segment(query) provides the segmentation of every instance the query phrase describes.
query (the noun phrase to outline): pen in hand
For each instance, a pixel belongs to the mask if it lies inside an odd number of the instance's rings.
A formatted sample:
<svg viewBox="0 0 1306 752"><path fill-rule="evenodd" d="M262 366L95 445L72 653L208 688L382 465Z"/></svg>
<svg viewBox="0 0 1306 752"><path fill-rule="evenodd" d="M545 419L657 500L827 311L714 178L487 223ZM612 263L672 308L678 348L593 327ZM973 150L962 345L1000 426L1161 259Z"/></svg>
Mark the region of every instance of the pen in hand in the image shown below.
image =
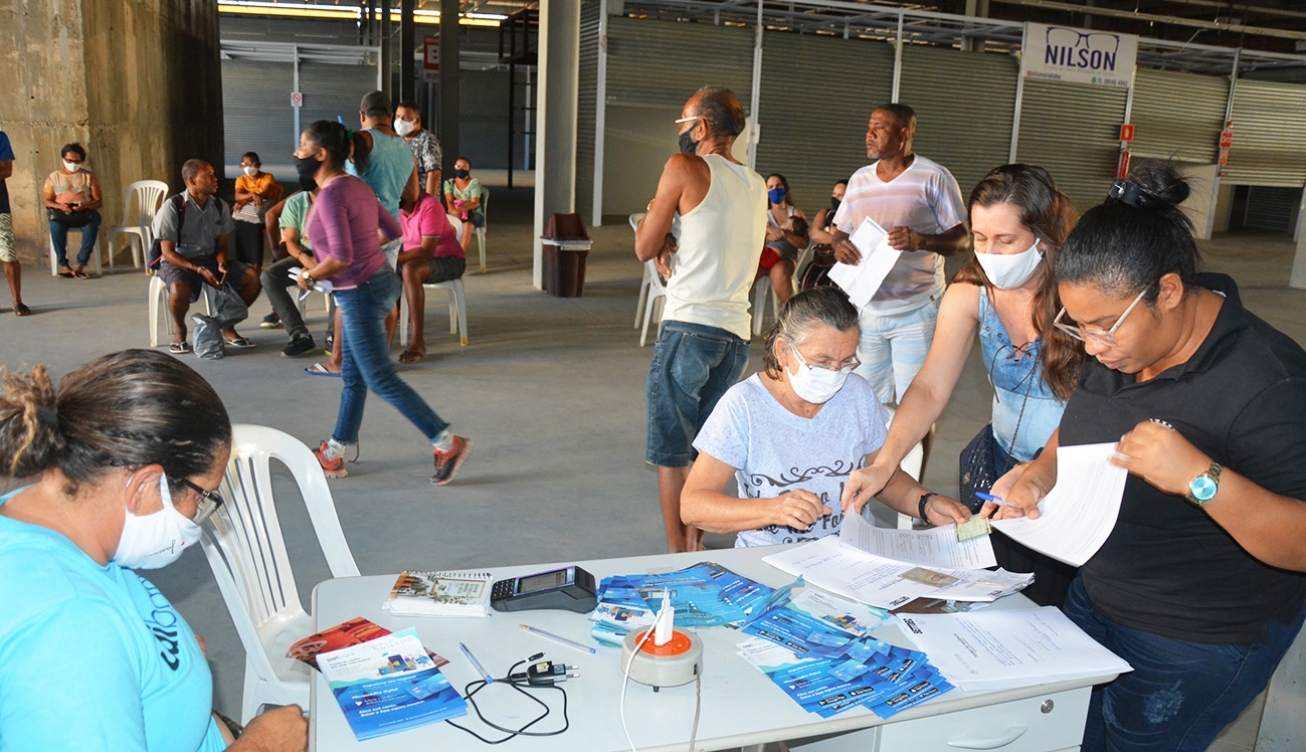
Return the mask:
<svg viewBox="0 0 1306 752"><path fill-rule="evenodd" d="M998 505L1014 508L1020 508L1016 505L1006 501L1001 497L996 496L989 493L981 492L976 492L975 496L983 500L992 502Z"/></svg>
<svg viewBox="0 0 1306 752"><path fill-rule="evenodd" d="M469 660L477 671L484 677L486 684L490 684L494 682L493 678L476 658L465 644L460 642L459 645L460 649Z"/></svg>

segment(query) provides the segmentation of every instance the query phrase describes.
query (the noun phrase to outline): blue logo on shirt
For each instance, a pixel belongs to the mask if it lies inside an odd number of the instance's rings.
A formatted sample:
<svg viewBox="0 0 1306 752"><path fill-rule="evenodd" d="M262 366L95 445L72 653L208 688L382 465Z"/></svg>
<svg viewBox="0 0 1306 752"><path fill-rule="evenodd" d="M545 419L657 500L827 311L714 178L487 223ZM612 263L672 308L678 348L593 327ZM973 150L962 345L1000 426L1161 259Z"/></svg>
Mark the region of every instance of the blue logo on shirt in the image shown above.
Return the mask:
<svg viewBox="0 0 1306 752"><path fill-rule="evenodd" d="M159 655L171 671L178 671L180 664L180 631L178 627L180 619L174 608L163 594L151 583L143 578L139 579L150 601L151 611L145 615L145 620L160 647Z"/></svg>

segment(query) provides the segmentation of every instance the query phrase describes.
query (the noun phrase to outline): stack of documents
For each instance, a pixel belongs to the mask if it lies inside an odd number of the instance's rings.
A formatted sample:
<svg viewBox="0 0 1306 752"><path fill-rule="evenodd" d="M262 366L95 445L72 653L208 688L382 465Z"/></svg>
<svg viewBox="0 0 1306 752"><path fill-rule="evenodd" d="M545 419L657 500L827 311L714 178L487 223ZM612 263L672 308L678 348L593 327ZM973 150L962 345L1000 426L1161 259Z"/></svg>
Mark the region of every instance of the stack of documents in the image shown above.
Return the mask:
<svg viewBox="0 0 1306 752"><path fill-rule="evenodd" d="M859 515L844 515L840 534L765 557L767 563L831 592L880 608L895 609L918 597L961 601L988 602L1022 589L1033 580L1033 575L981 569L996 564L988 536L957 542L955 524L920 531L874 528Z"/></svg>
<svg viewBox="0 0 1306 752"><path fill-rule="evenodd" d="M918 648L928 654L930 662L954 685L966 691L992 691L1094 677L1107 677L1133 670L1128 663L1097 643L1053 606L1035 609L991 610L969 613L899 615L902 631Z"/></svg>
<svg viewBox="0 0 1306 752"><path fill-rule="evenodd" d="M757 604L765 601L773 592L772 588L737 574L717 564L704 562L685 569L667 573L620 575L603 578L597 592L598 604L589 617L592 622L591 635L604 646L618 646L629 632L652 623L664 592L669 593L671 604L675 609L675 627L715 626L742 623Z"/></svg>
<svg viewBox="0 0 1306 752"><path fill-rule="evenodd" d="M806 710L824 718L861 705L886 718L950 690L953 686L927 661L924 653L893 646L870 636L868 631L880 623L883 612L807 587L797 597L769 600L769 608L749 621L742 630L753 637L739 645L738 655L761 671Z"/></svg>

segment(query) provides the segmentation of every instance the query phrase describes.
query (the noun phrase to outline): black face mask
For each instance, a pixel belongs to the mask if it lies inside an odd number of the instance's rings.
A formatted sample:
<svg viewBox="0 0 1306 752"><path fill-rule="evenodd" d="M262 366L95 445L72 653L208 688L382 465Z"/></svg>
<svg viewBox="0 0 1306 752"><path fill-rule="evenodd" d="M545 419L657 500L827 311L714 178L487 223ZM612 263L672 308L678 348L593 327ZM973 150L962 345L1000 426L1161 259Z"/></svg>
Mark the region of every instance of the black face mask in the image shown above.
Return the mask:
<svg viewBox="0 0 1306 752"><path fill-rule="evenodd" d="M471 171L460 169L456 169L454 175L460 179L465 179L469 177Z"/></svg>
<svg viewBox="0 0 1306 752"><path fill-rule="evenodd" d="M318 160L311 156L304 158L295 156L294 161L300 184L306 190L312 190L316 188L315 175L322 163ZM307 187L310 182L314 188Z"/></svg>
<svg viewBox="0 0 1306 752"><path fill-rule="evenodd" d="M696 154L697 148L699 142L693 140L692 135L693 130L692 126L689 130L679 135L679 147L681 152L687 154Z"/></svg>
<svg viewBox="0 0 1306 752"><path fill-rule="evenodd" d="M831 212L837 212L841 204L841 199L835 197L831 197Z"/></svg>

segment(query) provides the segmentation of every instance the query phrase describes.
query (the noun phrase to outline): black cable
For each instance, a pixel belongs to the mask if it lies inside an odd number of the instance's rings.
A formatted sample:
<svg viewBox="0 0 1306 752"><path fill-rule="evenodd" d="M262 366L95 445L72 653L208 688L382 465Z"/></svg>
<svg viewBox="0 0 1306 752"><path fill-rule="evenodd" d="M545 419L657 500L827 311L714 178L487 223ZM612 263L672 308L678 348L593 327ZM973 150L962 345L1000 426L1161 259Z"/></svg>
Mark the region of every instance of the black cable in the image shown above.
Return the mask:
<svg viewBox="0 0 1306 752"><path fill-rule="evenodd" d="M554 685L531 685L527 682L525 673L514 675L514 670L528 662L522 659L509 668L506 677L494 679L494 683L503 684L512 688L544 708L544 712L516 730L500 726L486 719L473 697L482 689L490 683L483 679L473 681L464 686L464 698L472 707L480 721L490 727L509 735L499 740L490 740L470 729L446 719L446 723L471 735L484 743L493 745L500 744L519 736L544 737L562 734L569 729L568 705L567 694L562 687ZM527 691L527 688L554 689L561 693L563 699L562 710L564 723L561 729L544 732L531 732L527 730L548 716L552 710L547 704Z"/></svg>

